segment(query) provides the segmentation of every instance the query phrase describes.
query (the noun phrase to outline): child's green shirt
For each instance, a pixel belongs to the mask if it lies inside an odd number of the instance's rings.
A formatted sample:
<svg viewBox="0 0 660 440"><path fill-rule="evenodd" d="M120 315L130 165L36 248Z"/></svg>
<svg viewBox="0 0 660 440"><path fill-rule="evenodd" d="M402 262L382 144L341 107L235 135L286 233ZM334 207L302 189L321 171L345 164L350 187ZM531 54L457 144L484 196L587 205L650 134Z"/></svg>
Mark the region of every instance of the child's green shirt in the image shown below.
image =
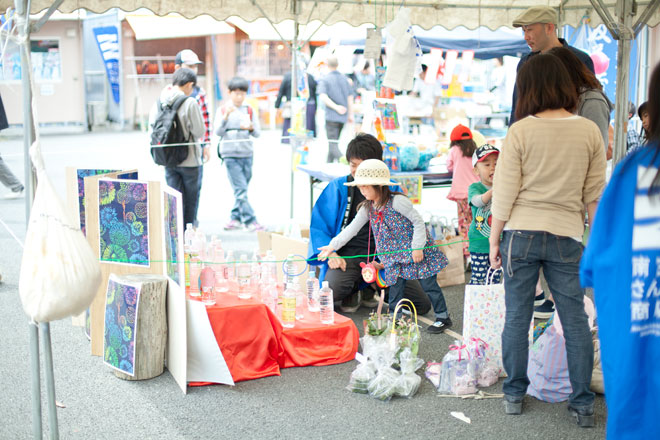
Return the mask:
<svg viewBox="0 0 660 440"><path fill-rule="evenodd" d="M470 185L468 189L468 199L472 212L473 219L468 232L469 244L469 251L476 253L489 253L490 248L489 241L492 221L491 210L491 201L483 207L478 207L472 204L472 200L475 195L480 195L485 193L491 189L480 182L475 182Z"/></svg>

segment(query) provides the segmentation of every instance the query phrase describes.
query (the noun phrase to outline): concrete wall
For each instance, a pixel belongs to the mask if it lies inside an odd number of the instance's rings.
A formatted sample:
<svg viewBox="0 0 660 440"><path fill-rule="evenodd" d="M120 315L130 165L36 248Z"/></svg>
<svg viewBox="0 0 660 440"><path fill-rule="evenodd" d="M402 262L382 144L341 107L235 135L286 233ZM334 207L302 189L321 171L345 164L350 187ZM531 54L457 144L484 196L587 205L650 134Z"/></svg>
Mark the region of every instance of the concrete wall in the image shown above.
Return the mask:
<svg viewBox="0 0 660 440"><path fill-rule="evenodd" d="M210 39L215 38L218 55L218 67L223 87L234 74L235 70L235 42L233 33L207 37L185 38L136 42L134 32L125 20L122 24L122 29L124 88L124 114L129 127L132 124L145 129L149 112L159 95L161 90L171 81L171 75L167 75L163 78L135 78L136 71L128 58L136 56L159 56L174 57L178 51L187 48L193 49L204 63L199 67L198 76L198 82L207 91L209 111L213 123L214 109L218 107L215 101L212 52L214 48ZM227 94L225 89L222 94Z"/></svg>
<svg viewBox="0 0 660 440"><path fill-rule="evenodd" d="M82 51L81 28L81 22L74 20L54 20L46 23L39 32L32 34L31 39L55 39L59 40L62 79L58 81L37 81L35 95L39 121L42 124L63 124L84 127L86 123L82 60L80 55ZM2 96L10 125L23 125L23 97L21 81L5 81L0 83L0 93Z"/></svg>

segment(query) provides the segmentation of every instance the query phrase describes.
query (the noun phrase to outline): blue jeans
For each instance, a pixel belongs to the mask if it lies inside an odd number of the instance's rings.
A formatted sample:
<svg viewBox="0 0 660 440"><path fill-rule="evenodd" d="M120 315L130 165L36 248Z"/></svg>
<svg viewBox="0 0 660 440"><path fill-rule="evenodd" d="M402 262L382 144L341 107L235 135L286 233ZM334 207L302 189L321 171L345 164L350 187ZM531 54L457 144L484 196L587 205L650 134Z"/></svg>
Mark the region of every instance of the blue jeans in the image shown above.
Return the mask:
<svg viewBox="0 0 660 440"><path fill-rule="evenodd" d="M431 302L436 318L445 319L449 317L445 300L443 293L437 282L437 276L430 276L432 277L418 280L424 291L428 296ZM397 304L403 297L404 290L406 286L406 280L400 277L399 277L394 285L389 287L389 297L388 301L389 305L389 311L393 313Z"/></svg>
<svg viewBox="0 0 660 440"><path fill-rule="evenodd" d="M541 267L555 302L556 309L563 327L566 346L569 376L573 391L569 396L569 404L576 409L593 409L594 393L589 390L593 367L593 343L584 306L584 293L579 280L579 263L584 249L581 243L569 237L564 237L541 231L504 231L500 249L504 272L506 315L502 339L503 366L508 376L503 383L503 391L509 401L520 401L525 394L529 383L527 374L529 341L528 334L533 315L535 290Z"/></svg>
<svg viewBox="0 0 660 440"><path fill-rule="evenodd" d="M248 200L248 186L252 176L252 171L253 157L246 158L225 158L224 162L227 168L228 176L231 185L234 192L235 202L231 212L231 219L235 220L247 225L255 222L256 218L253 210Z"/></svg>
<svg viewBox="0 0 660 440"><path fill-rule="evenodd" d="M202 166L195 167L166 167L165 172L166 180L168 185L182 194L184 225L191 223L196 226L197 224L197 214L202 176Z"/></svg>

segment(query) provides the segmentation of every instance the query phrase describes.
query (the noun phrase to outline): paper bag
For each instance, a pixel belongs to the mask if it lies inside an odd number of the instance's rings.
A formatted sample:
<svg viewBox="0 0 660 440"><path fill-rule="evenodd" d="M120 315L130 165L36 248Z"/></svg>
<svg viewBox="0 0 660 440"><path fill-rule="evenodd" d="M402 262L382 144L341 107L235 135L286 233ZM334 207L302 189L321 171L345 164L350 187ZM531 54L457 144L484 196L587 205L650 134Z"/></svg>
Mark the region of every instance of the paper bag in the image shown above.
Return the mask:
<svg viewBox="0 0 660 440"><path fill-rule="evenodd" d="M505 311L504 284L468 285L465 288L463 327L463 340L468 341L472 338L479 338L487 343L486 354L486 361L496 366L499 370L503 372L501 342L501 337L505 321Z"/></svg>
<svg viewBox="0 0 660 440"><path fill-rule="evenodd" d="M457 236L452 236L444 239L435 241L435 245L442 245L437 248L445 254L449 262L447 266L438 273L437 280L440 287L443 287L457 285L465 283L465 275L462 238ZM452 243L453 244L445 245L448 243Z"/></svg>

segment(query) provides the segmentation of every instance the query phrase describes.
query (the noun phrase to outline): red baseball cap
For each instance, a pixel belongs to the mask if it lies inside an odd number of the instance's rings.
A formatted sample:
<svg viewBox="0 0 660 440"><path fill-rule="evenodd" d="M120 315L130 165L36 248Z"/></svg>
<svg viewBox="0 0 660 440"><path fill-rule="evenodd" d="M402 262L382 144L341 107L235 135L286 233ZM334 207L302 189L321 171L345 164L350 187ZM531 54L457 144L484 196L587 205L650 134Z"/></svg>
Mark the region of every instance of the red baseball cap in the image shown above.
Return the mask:
<svg viewBox="0 0 660 440"><path fill-rule="evenodd" d="M472 134L469 128L463 125L459 124L452 131L450 137L450 141L457 141L467 139L472 139Z"/></svg>

